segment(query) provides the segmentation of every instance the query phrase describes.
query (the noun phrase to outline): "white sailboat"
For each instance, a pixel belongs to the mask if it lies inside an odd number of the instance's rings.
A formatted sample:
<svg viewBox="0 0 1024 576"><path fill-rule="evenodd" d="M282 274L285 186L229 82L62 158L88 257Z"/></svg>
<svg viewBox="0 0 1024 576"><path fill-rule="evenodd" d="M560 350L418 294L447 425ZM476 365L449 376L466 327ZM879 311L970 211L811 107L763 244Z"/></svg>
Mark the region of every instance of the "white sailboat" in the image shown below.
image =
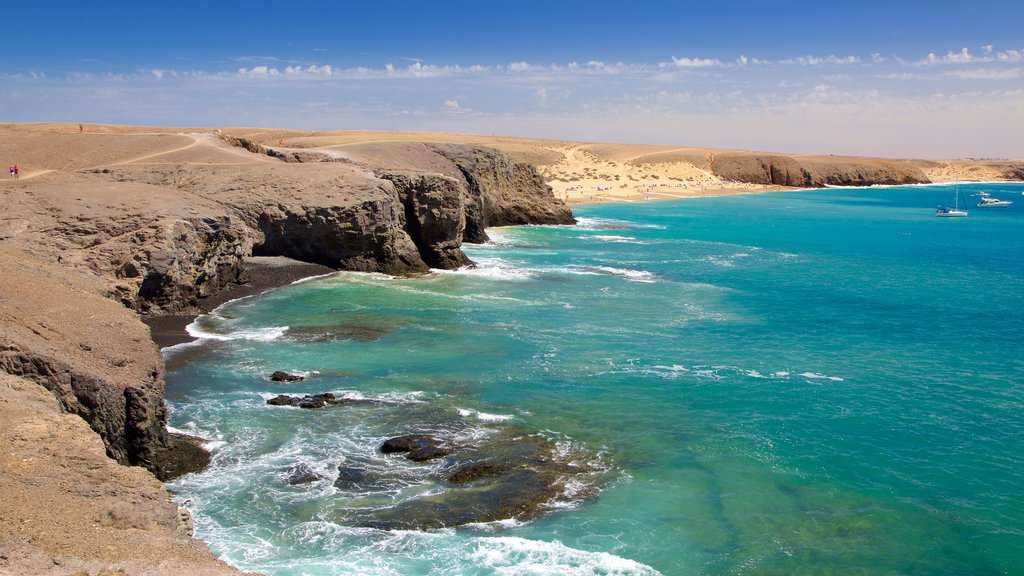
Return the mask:
<svg viewBox="0 0 1024 576"><path fill-rule="evenodd" d="M968 211L960 210L958 205L959 195L959 183L957 183L954 192L954 208L950 208L946 206L939 206L936 210L936 217L967 217Z"/></svg>

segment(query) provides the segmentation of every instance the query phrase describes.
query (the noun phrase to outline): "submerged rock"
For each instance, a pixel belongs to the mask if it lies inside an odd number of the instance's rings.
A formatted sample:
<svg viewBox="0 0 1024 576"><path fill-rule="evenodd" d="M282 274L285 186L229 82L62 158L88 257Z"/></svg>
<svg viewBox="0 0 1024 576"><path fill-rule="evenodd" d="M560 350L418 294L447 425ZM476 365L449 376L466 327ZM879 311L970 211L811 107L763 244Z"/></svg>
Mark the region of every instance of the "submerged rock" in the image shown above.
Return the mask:
<svg viewBox="0 0 1024 576"><path fill-rule="evenodd" d="M276 371L270 375L270 380L277 382L290 382L303 381L306 377L301 375L288 373L283 371Z"/></svg>
<svg viewBox="0 0 1024 576"><path fill-rule="evenodd" d="M410 460L420 462L448 456L454 451L447 446L444 441L428 435L418 434L411 434L386 440L381 447L381 452L386 454L399 453L404 453L406 458Z"/></svg>
<svg viewBox="0 0 1024 576"><path fill-rule="evenodd" d="M289 469L288 475L284 477L284 482L293 486L311 483L323 478L307 464L301 463Z"/></svg>
<svg viewBox="0 0 1024 576"><path fill-rule="evenodd" d="M549 504L564 497L585 498L596 493L596 476L599 471L581 454L566 455L551 441L534 436L519 435L509 431L488 437L473 447L452 447L445 445L441 439L425 434L411 434L390 439L381 446L381 452L392 454L400 453L409 458L420 452L435 450L444 452L445 459L440 472L434 467L413 468L421 471L424 480L436 483L444 489L439 493L432 489L427 495L401 501L394 505L372 510L362 509L349 511L343 520L352 525L387 530L427 530L508 519L527 520L549 508ZM345 486L359 486L353 480L361 480L356 471L349 470L344 476ZM581 487L567 497L569 484ZM408 469L401 478L408 482Z"/></svg>
<svg viewBox="0 0 1024 576"><path fill-rule="evenodd" d="M292 406L307 409L312 409L321 408L328 405L376 404L377 402L373 400L364 399L338 398L331 392L312 395L297 396L287 395L279 395L266 401L268 405L277 406Z"/></svg>

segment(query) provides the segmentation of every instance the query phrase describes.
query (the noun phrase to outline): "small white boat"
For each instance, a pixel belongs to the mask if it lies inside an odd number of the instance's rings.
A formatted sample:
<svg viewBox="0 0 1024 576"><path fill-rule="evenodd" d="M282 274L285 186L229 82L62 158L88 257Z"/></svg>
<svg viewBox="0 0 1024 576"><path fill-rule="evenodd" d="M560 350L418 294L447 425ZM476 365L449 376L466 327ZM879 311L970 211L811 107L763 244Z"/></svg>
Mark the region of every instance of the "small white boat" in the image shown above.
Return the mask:
<svg viewBox="0 0 1024 576"><path fill-rule="evenodd" d="M936 217L966 217L968 214L968 212L954 208L944 207L946 206L941 206L936 209Z"/></svg>
<svg viewBox="0 0 1024 576"><path fill-rule="evenodd" d="M939 206L936 210L936 216L949 218L954 217L967 217L968 212L959 209L958 201L960 196L959 191L959 185L958 183L954 191L954 199L955 205L953 209L946 206Z"/></svg>
<svg viewBox="0 0 1024 576"><path fill-rule="evenodd" d="M980 199L976 206L979 207L1003 207L1012 205L1012 201L1003 200L991 197L989 193L985 192L981 192L977 195Z"/></svg>

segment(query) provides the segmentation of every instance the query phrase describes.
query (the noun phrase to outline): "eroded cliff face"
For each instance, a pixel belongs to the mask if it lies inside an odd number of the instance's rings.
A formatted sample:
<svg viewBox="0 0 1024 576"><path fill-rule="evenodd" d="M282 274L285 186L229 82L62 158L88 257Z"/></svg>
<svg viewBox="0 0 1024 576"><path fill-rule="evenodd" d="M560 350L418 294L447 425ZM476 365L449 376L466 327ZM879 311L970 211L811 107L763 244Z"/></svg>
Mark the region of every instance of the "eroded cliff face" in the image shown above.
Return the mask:
<svg viewBox="0 0 1024 576"><path fill-rule="evenodd" d="M443 175L393 171L378 171L377 176L392 183L404 208L405 216L405 230L416 246L425 264L433 268L454 269L471 263L469 259L462 251L461 246L466 225L465 192L462 182Z"/></svg>
<svg viewBox="0 0 1024 576"><path fill-rule="evenodd" d="M925 183L930 181L921 169L908 163L872 158L792 156L749 152L724 152L710 155L707 163L713 173L724 180L757 184L798 187L893 185L904 184Z"/></svg>
<svg viewBox="0 0 1024 576"><path fill-rule="evenodd" d="M715 154L710 163L710 167L713 173L724 179L741 182L781 186L804 187L814 186L813 177L797 161L790 157L781 155L764 155L730 154Z"/></svg>
<svg viewBox="0 0 1024 576"><path fill-rule="evenodd" d="M532 165L514 162L503 152L493 149L465 145L445 144L430 145L432 150L448 159L457 167L466 186L464 202L466 217L464 239L468 242L479 243L487 241L485 227L533 224L574 224L575 220L568 206L562 201L554 198L551 189Z"/></svg>
<svg viewBox="0 0 1024 576"><path fill-rule="evenodd" d="M9 217L0 222L0 247L10 253L3 277L4 333L0 340L0 370L37 382L51 392L65 411L81 416L103 440L107 453L118 462L144 466L163 479L202 464L204 453L166 432L161 359L138 315L199 314L202 300L248 279L242 262L250 254L282 256L339 269L397 274L424 272L430 267L454 269L471 263L460 248L464 240L484 241L486 225L573 222L569 209L555 199L531 166L511 162L504 153L466 146L437 147L438 153L423 145L415 159L449 171L450 175L422 171L416 161L406 170L372 170L365 166L326 161L290 162L263 159L254 164L153 163L62 173L4 192ZM39 295L25 288L42 286L55 297L50 308L32 308Z"/></svg>
<svg viewBox="0 0 1024 576"><path fill-rule="evenodd" d="M146 328L132 311L101 294L105 286L98 278L77 274L18 252L0 248L0 329L0 371L33 381L50 391L64 411L80 416L102 439L108 455L122 464L144 466L161 479L203 467L206 457L202 450L167 433L162 359Z"/></svg>

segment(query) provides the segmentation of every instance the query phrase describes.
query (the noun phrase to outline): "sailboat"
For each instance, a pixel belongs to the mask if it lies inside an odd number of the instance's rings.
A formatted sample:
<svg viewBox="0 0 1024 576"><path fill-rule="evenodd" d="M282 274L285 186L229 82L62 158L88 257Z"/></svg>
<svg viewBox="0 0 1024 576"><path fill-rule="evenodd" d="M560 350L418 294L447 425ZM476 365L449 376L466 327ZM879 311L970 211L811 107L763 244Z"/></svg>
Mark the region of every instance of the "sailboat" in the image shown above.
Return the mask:
<svg viewBox="0 0 1024 576"><path fill-rule="evenodd" d="M950 208L946 206L939 206L936 210L936 217L967 217L968 211L960 210L958 202L960 194L959 193L959 183L957 182L954 192L954 208Z"/></svg>

